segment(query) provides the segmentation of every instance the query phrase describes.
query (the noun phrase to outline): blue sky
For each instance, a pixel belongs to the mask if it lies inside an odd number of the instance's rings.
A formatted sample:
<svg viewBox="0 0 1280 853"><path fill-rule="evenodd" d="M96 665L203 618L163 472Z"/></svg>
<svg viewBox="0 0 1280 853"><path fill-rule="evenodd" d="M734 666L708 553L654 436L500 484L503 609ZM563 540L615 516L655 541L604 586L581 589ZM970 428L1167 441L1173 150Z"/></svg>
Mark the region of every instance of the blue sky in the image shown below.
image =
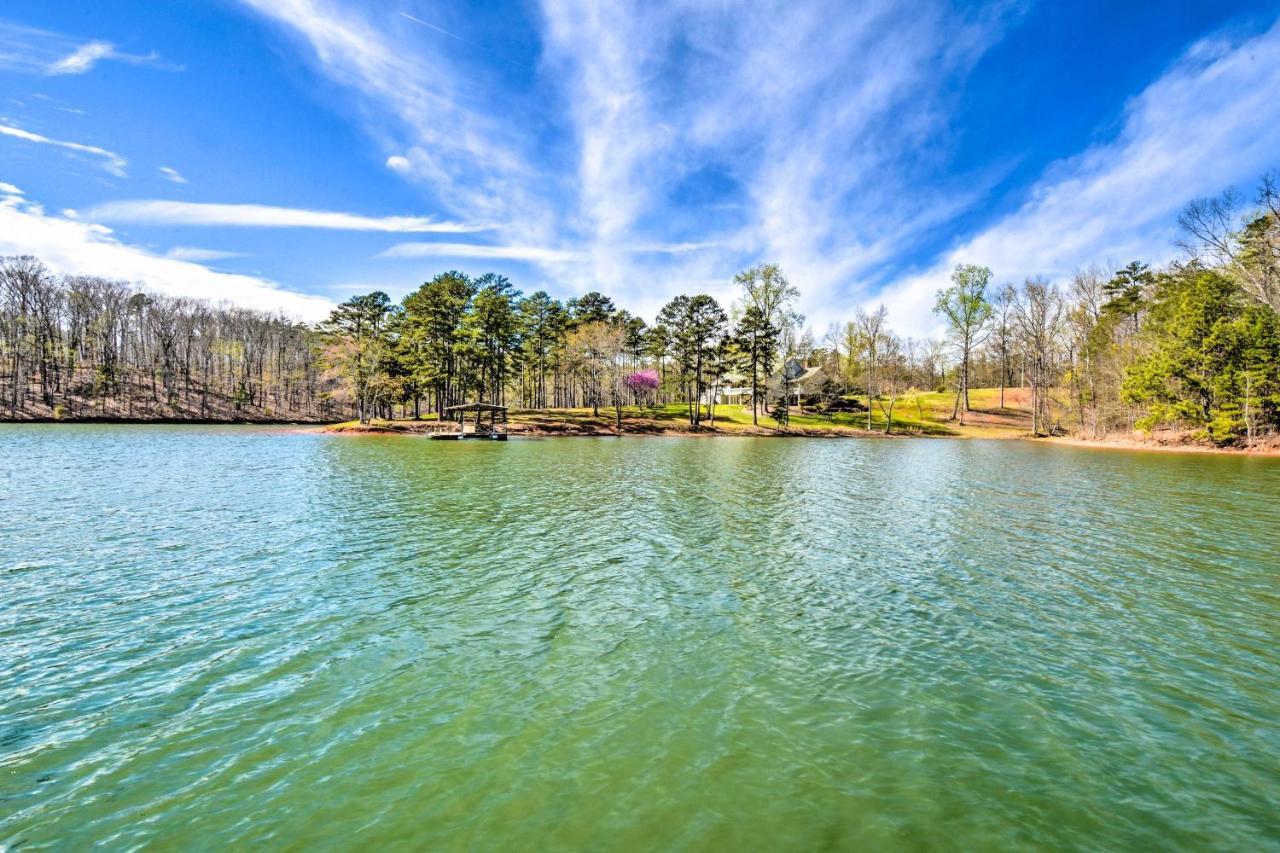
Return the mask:
<svg viewBox="0 0 1280 853"><path fill-rule="evenodd" d="M1246 189L1280 162L1280 2L815 2L455 3L432 0L235 0L163 3L8 0L0 11L0 253L37 253L58 272L90 272L142 281L156 290L277 309L311 320L351 294L379 287L398 297L444 268L507 273L525 292L543 288L562 299L598 288L647 318L677 292L706 291L730 299L733 273L758 261L779 261L804 295L802 308L818 331L861 306L884 301L898 330L924 335L937 327L927 308L956 261L988 264L1001 282L1038 274L1060 279L1082 264L1173 258L1176 214L1185 201L1235 185Z"/></svg>

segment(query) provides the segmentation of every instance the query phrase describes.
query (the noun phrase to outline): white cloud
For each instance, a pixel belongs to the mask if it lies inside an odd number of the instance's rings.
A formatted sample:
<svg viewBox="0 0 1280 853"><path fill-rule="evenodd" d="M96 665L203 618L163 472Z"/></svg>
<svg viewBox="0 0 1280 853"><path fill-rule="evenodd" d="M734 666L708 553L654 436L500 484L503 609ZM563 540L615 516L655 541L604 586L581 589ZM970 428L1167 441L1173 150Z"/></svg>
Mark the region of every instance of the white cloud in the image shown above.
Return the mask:
<svg viewBox="0 0 1280 853"><path fill-rule="evenodd" d="M26 74L48 76L86 73L102 61L115 61L138 65L146 65L170 71L182 70L180 66L165 62L155 53L138 55L122 52L109 42L100 39L87 42L62 34L0 20L0 70L12 71Z"/></svg>
<svg viewBox="0 0 1280 853"><path fill-rule="evenodd" d="M188 180L175 169L167 166L160 166L159 171L165 179L171 182L179 184L187 184Z"/></svg>
<svg viewBox="0 0 1280 853"><path fill-rule="evenodd" d="M0 134L33 143L48 145L83 154L87 154L99 159L101 167L112 174L123 178L126 174L127 160L114 152L99 147L72 142L54 139L13 126L0 124Z"/></svg>
<svg viewBox="0 0 1280 853"><path fill-rule="evenodd" d="M379 254L378 258L418 258L422 257L477 258L520 260L540 264L556 264L588 260L590 256L581 250L512 245L495 245L431 242L398 243ZM618 252L631 255L681 255L716 247L716 243L685 243L681 244L647 245L619 247Z"/></svg>
<svg viewBox="0 0 1280 853"><path fill-rule="evenodd" d="M83 45L69 55L52 64L49 69L49 74L80 74L88 71L100 60L114 55L114 47L111 43L103 41L95 41Z"/></svg>
<svg viewBox="0 0 1280 853"><path fill-rule="evenodd" d="M388 25L371 25L345 7L323 0L242 0L245 4L305 39L324 73L383 104L415 136L415 143L430 149L443 171L432 178L442 180L441 197L457 192L463 206L474 209L481 203L487 216L502 202L502 197L485 192L499 187L504 177L526 169L517 153L519 133L487 111L493 105L446 60L445 56L406 48L391 39Z"/></svg>
<svg viewBox="0 0 1280 853"><path fill-rule="evenodd" d="M1136 259L1156 265L1175 258L1176 218L1184 204L1196 197L1214 194L1233 184L1249 185L1278 163L1276 128L1280 128L1280 32L1279 23L1266 33L1243 40L1216 38L1196 43L1171 69L1129 102L1118 136L1048 168L1022 207L944 254L933 267L886 289L881 298L889 307L893 325L902 331L931 335L941 327L930 313L936 290L945 286L956 262L975 263L991 267L997 282L1018 281L1040 274L1062 282L1076 268L1092 263L1124 263Z"/></svg>
<svg viewBox="0 0 1280 853"><path fill-rule="evenodd" d="M491 226L437 220L427 217L394 216L372 217L349 213L280 207L254 204L222 204L182 202L158 200L138 200L106 203L89 211L88 217L108 222L152 225L258 227L283 227L406 233L467 233L488 230Z"/></svg>
<svg viewBox="0 0 1280 853"><path fill-rule="evenodd" d="M707 241L708 242L693 242L639 245L631 248L630 251L639 254L660 254L679 255L723 247L724 243Z"/></svg>
<svg viewBox="0 0 1280 853"><path fill-rule="evenodd" d="M23 195L22 190L12 184L4 182L0 182L0 194L19 196Z"/></svg>
<svg viewBox="0 0 1280 853"><path fill-rule="evenodd" d="M695 288L731 299L733 272L760 261L779 261L803 295L802 309L819 328L869 299L887 301L902 332L933 332L932 300L957 260L989 264L1001 280L1037 273L1056 274L1088 261L1141 255L1156 260L1169 249L1172 217L1187 198L1256 177L1276 149L1276 58L1270 34L1252 45L1199 44L1166 78L1133 101L1121 137L1048 169L1023 209L941 255L918 274L884 289L882 268L983 199L997 171L945 181L955 116L949 113L964 77L1026 3L983 4L971 15L948 3L877 0L838 7L802 0L735 2L544 0L540 6L540 84L561 109L550 120L521 112L520 95L465 62L470 56L408 42L398 11L376 6L362 13L334 0L241 0L300 39L322 73L360 96L365 130L389 156L385 167L421 184L455 215L502 223L492 245L402 244L383 253L388 257L457 257L519 260L538 266L555 288L577 292L598 288L641 312ZM697 194L706 184L718 187L708 199Z"/></svg>
<svg viewBox="0 0 1280 853"><path fill-rule="evenodd" d="M420 26L384 4L375 4L368 20L351 5L328 0L241 0L242 4L283 28L303 44L321 73L359 96L366 130L385 149L403 151L385 165L418 184L442 209L456 216L501 223L502 232L511 243L544 244L555 240L554 184L560 177L533 167L527 150L536 140L528 129L544 119L524 104L503 95L502 89L477 62L464 69L457 66L468 54L456 51L426 50L402 37L422 31Z"/></svg>
<svg viewBox="0 0 1280 853"><path fill-rule="evenodd" d="M455 243L424 243L398 243L377 256L381 258L414 258L433 257L519 260L545 264L561 263L583 260L581 253L569 250L522 246L503 246Z"/></svg>
<svg viewBox="0 0 1280 853"><path fill-rule="evenodd" d="M183 247L179 246L169 250L164 257L174 260L201 262L213 261L239 257L244 257L245 253L233 251L210 249L195 247Z"/></svg>
<svg viewBox="0 0 1280 853"><path fill-rule="evenodd" d="M138 65L153 65L171 70L177 70L176 66L168 65L162 62L157 54L136 55L121 52L109 41L96 40L84 44L47 66L46 73L50 75L74 75L86 73L91 70L102 60L112 60Z"/></svg>
<svg viewBox="0 0 1280 853"><path fill-rule="evenodd" d="M89 114L85 110L72 106L66 102L43 93L38 92L30 94L30 99L41 102L58 111L81 116Z"/></svg>
<svg viewBox="0 0 1280 853"><path fill-rule="evenodd" d="M577 209L564 219L581 226L579 241L592 260L570 273L574 287L604 286L625 301L651 298L655 286L668 298L698 280L725 282L713 291L732 297L732 273L757 261L778 261L802 291L803 309L811 315L836 310L854 281L872 271L912 236L975 197L940 186L910 187L901 160L923 160L932 136L946 125L939 94L998 38L1003 24L999 11L969 21L935 3L870 2L833 10L819 3L773 2L710 4L620 2L603 9L587 0L543 1L547 64L565 84L564 100L577 137ZM720 251L647 258L624 247L647 242L668 243L673 236L716 244ZM675 201L685 190L684 181L702 182L708 169L719 176L727 194L702 203Z"/></svg>
<svg viewBox="0 0 1280 853"><path fill-rule="evenodd" d="M110 229L97 224L48 214L38 205L12 195L0 200L0 254L30 254L42 259L55 273L96 275L139 283L153 290L170 295L229 302L261 310L280 311L298 319L316 321L324 318L334 304L329 300L287 290L268 280L251 276L218 272L188 261L160 257L115 239Z"/></svg>

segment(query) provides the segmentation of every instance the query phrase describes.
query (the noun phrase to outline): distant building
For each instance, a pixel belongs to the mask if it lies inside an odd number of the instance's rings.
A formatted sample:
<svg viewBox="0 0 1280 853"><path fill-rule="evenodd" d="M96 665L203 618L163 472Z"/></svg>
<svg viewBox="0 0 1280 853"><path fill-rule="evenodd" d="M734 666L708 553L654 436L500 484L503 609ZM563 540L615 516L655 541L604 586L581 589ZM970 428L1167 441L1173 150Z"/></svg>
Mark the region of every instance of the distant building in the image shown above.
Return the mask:
<svg viewBox="0 0 1280 853"><path fill-rule="evenodd" d="M761 382L762 401L773 402L781 398L783 385L783 370L787 371L792 377L790 388L792 403L798 405L799 398L820 394L832 380L826 370L820 366L808 367L798 360L792 358L780 370ZM723 375L718 383L704 391L700 401L705 406L714 398L716 404L751 406L751 388L748 377L738 373L730 372Z"/></svg>
<svg viewBox="0 0 1280 853"><path fill-rule="evenodd" d="M719 381L710 388L703 392L700 402L704 405L708 405L714 396L714 400L717 405L751 405L751 388L745 376L734 372L728 372L721 377Z"/></svg>
<svg viewBox="0 0 1280 853"><path fill-rule="evenodd" d="M807 366L796 359L789 359L781 369L769 378L766 397L770 404L782 398L784 386L784 372L790 379L789 385L790 403L799 406L802 398L821 394L835 381L822 366Z"/></svg>

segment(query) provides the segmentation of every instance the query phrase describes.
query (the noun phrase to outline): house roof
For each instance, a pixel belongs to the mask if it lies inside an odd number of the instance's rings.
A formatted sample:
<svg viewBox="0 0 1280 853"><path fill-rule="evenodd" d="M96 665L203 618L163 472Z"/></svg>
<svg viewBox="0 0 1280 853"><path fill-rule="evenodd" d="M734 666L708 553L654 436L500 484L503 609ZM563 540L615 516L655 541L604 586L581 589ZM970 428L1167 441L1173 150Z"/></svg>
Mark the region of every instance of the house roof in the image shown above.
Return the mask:
<svg viewBox="0 0 1280 853"><path fill-rule="evenodd" d="M820 375L825 378L825 372L821 366L814 366L806 369L805 372L795 379L794 382L799 383L804 383L819 376Z"/></svg>
<svg viewBox="0 0 1280 853"><path fill-rule="evenodd" d="M790 379L791 384L799 384L806 383L815 379L825 379L827 375L824 369L820 366L806 367L797 361L788 362L788 367L791 367L793 371L798 370L802 372L795 373L794 378ZM780 382L782 378L782 372L775 372L770 380L775 383Z"/></svg>

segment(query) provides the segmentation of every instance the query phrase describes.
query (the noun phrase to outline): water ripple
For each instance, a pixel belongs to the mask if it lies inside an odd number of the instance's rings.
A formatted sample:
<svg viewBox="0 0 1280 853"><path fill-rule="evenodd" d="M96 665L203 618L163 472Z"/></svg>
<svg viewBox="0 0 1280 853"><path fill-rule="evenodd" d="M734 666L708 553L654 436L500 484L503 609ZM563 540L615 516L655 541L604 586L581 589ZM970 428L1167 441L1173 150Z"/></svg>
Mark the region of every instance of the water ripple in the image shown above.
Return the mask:
<svg viewBox="0 0 1280 853"><path fill-rule="evenodd" d="M991 442L674 439L515 441L502 445L321 437L254 428L0 427L0 584L0 844L25 849L80 847L475 847L764 849L1187 848L1278 849L1280 807L1277 644L1280 465L1264 460L1113 453Z"/></svg>

